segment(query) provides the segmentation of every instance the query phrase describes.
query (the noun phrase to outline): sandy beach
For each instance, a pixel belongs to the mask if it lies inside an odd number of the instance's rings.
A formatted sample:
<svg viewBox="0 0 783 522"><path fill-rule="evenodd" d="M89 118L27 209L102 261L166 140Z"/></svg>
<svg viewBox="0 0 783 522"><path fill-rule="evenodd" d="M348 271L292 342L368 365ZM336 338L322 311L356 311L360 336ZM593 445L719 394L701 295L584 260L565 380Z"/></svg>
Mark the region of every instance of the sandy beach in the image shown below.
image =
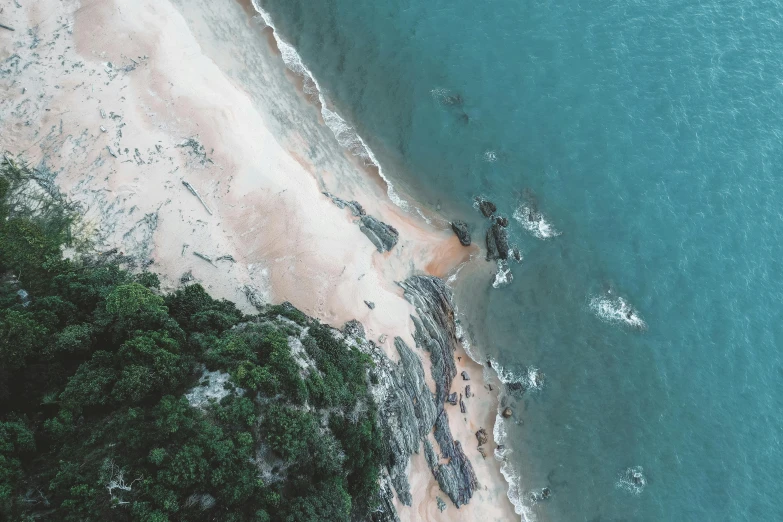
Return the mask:
<svg viewBox="0 0 783 522"><path fill-rule="evenodd" d="M114 251L139 268L146 267L160 275L163 287L171 290L190 280L199 281L214 297L229 299L248 312L261 303L289 301L308 314L338 327L352 318L362 322L370 339L387 336L383 348L395 358L392 340L397 335L414 347L412 309L396 282L416 273L446 277L478 250L461 246L451 230L430 225L416 213L406 212L390 201L384 181L341 148L300 79L286 69L271 32L253 13L251 5L230 0L41 0L7 4L0 11L0 22L16 30L0 29L0 151L25 160L81 207L80 235L95 253ZM454 392L470 383L474 396L466 400L467 414L459 414L459 407L446 405L454 438L460 441L476 472L480 486L468 505L439 512L435 497L443 496L421 453L412 457L410 476L413 507L396 503L401 520L517 520L491 441L485 445L486 459L479 453L475 433L481 426L492 436L497 408L498 381L485 382L483 368L459 350ZM336 206L323 192L361 203L367 213L399 230L399 242L390 252L380 253L361 231L350 211ZM458 376L464 369L471 376L468 384ZM426 369L429 373L427 355L420 351Z"/></svg>

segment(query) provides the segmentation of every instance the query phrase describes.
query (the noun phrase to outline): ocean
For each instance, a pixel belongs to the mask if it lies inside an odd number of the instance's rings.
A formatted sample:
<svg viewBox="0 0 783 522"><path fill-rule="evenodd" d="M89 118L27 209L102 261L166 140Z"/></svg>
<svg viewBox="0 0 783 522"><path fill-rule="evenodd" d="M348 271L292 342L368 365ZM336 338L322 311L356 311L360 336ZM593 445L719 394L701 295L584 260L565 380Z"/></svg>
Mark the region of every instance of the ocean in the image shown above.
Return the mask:
<svg viewBox="0 0 783 522"><path fill-rule="evenodd" d="M507 400L516 413L496 434L504 443L513 498L522 519L561 521L783 521L783 423L778 417L783 408L783 270L783 2L767 0L637 1L576 2L561 0L376 0L255 0L288 43L299 55L336 114L325 114L343 144L383 166L383 173L401 192L470 224L475 241L482 243L487 221L473 208L475 196L487 197L510 219L510 235L524 259L509 266L513 281L495 288L486 273L465 274L456 285L457 302L476 357L490 360L510 387ZM548 486L552 497L535 503L530 495Z"/></svg>

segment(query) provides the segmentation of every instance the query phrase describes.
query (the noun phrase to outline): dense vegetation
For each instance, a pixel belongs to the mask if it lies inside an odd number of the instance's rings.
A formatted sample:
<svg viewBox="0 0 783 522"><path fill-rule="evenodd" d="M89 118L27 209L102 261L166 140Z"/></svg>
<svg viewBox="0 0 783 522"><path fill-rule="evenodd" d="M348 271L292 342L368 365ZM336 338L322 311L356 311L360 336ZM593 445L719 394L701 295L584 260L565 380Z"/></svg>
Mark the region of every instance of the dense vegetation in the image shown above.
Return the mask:
<svg viewBox="0 0 783 522"><path fill-rule="evenodd" d="M333 336L331 329L312 320L289 305L273 306L254 316L245 316L231 302L214 300L197 283L164 296L153 273L132 274L111 263L67 260L60 253L69 236L72 212L55 192L34 181L30 172L6 160L0 168L0 519L14 520L265 521L333 521L365 518L376 505L379 471L386 454L374 419L376 410L367 388L369 358ZM190 400L193 390L217 390L218 399L197 403ZM221 387L209 381L217 376L226 381Z"/></svg>

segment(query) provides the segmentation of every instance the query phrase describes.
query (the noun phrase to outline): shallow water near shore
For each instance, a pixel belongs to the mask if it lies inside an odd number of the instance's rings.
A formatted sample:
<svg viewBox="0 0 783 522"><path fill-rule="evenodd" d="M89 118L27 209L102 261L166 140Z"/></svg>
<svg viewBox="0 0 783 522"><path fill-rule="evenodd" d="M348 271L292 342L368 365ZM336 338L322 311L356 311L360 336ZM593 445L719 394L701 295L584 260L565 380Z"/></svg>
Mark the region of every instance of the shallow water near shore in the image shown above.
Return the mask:
<svg viewBox="0 0 783 522"><path fill-rule="evenodd" d="M499 0L490 4L458 0L417 3L262 0L280 32L296 48L327 98L354 127L395 184L425 203L471 223L475 242L482 242L487 223L472 207L474 195L490 197L510 220L511 240L524 254L522 264L512 264L512 284L494 290L491 268L464 270L457 284L458 303L477 355L491 359L508 381L525 381L533 368L545 375L542 388L508 394L514 417L502 423L521 513L540 520L783 520L778 470L783 466L779 412L783 403L783 366L776 344L783 334L781 315L783 249L780 180L783 90L783 36L777 28L783 4L769 1L688 3L588 3ZM552 498L533 504L529 494L551 487ZM646 482L642 487L628 478L639 466Z"/></svg>

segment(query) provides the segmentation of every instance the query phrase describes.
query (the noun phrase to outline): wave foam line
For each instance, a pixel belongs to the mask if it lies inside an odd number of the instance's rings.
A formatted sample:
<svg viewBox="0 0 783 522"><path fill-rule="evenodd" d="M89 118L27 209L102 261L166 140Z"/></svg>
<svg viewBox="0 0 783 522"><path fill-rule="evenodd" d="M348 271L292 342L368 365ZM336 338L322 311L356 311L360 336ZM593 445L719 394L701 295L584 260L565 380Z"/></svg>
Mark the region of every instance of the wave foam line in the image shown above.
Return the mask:
<svg viewBox="0 0 783 522"><path fill-rule="evenodd" d="M404 210L409 211L411 206L397 194L392 183L385 175L379 162L369 147L353 127L346 122L338 113L329 109L321 88L313 74L305 65L295 48L281 38L271 18L270 14L261 7L260 0L252 0L253 7L259 14L264 23L273 30L273 35L285 64L290 70L304 78L305 93L317 95L321 106L321 113L325 123L333 133L339 144L348 150L354 155L368 161L378 169L378 173L387 185L387 194L391 201Z"/></svg>
<svg viewBox="0 0 783 522"><path fill-rule="evenodd" d="M493 430L493 439L496 445L494 456L501 464L500 469L502 475L508 485L506 495L514 507L515 514L520 515L521 522L535 522L536 518L530 507L525 504L521 481L521 473L513 467L510 457L513 451L506 442L507 436L505 425L506 419L501 415L500 401L498 401L495 422ZM488 359L489 364L482 363L476 355L470 342L468 334L463 326L462 316L455 304L454 311L456 319L456 334L466 353L473 361L482 366L485 380L489 377L488 372L494 372L502 383L528 381L536 384L535 374L538 370L531 368L526 376L520 377L505 369L493 358Z"/></svg>
<svg viewBox="0 0 783 522"><path fill-rule="evenodd" d="M507 492L507 496L514 507L515 513L521 516L521 522L534 522L536 518L530 507L525 505L521 482L521 474L512 466L510 456L513 452L506 443L507 435L504 422L506 422L499 410L496 414L495 425L493 431L493 438L497 446L494 453L495 459L501 462L500 470L509 486Z"/></svg>

